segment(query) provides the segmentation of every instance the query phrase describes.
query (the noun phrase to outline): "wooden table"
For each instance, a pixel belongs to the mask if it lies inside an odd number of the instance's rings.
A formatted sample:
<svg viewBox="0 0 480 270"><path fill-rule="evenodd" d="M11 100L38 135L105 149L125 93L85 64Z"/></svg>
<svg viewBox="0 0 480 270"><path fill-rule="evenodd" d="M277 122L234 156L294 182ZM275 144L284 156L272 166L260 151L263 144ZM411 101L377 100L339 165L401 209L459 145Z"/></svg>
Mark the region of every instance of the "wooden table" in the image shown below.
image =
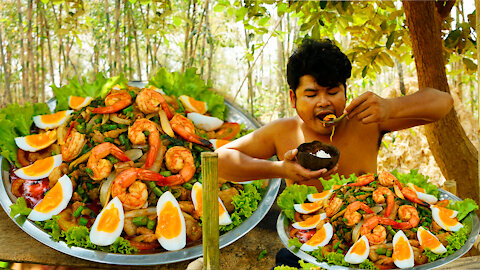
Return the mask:
<svg viewBox="0 0 480 270"><path fill-rule="evenodd" d="M185 269L192 260L167 265L149 266L126 266L110 265L92 262L66 255L51 248L39 242L32 238L24 232L7 216L5 212L1 208L0 213L0 261L18 262L43 264L69 266L81 268L82 267L99 269L103 268L126 269ZM275 263L275 255L283 246L278 237L276 231L276 220L280 211L278 207L275 203L264 219L252 230L243 237L220 251L220 269L269 269L273 267ZM480 269L480 256L475 256L471 257L464 257L443 267L437 269ZM258 260L258 256L265 248L268 252L263 259Z"/></svg>

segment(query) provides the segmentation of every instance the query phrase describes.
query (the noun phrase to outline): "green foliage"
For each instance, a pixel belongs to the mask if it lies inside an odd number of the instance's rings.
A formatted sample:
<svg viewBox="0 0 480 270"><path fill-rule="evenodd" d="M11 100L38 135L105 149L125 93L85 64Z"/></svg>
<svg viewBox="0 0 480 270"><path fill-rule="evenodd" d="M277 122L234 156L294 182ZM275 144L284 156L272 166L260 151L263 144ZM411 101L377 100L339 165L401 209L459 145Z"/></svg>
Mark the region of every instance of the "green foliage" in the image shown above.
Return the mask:
<svg viewBox="0 0 480 270"><path fill-rule="evenodd" d="M322 178L319 179L321 182L323 186L324 190L329 190L331 189L333 185L343 185L351 182L355 182L357 178L355 175L356 174L352 174L347 178L345 178L344 175L339 176L338 172L337 174L335 174L331 175L331 179L326 180Z"/></svg>
<svg viewBox="0 0 480 270"><path fill-rule="evenodd" d="M33 209L28 208L25 200L23 197L19 197L15 203L10 206L11 211L9 215L13 218L21 225L26 221L26 217L29 215L32 210Z"/></svg>
<svg viewBox="0 0 480 270"><path fill-rule="evenodd" d="M479 209L479 207L477 203L473 200L469 198L467 198L462 201L458 201L452 202L451 201L447 208L458 211L457 218L460 221L464 219L469 213Z"/></svg>
<svg viewBox="0 0 480 270"><path fill-rule="evenodd" d="M278 206L281 208L285 215L289 220L293 221L295 212L294 208L294 204L300 204L304 202L307 198L307 194L317 193L317 189L312 186L300 185L294 184L286 187L284 191L278 196L277 201Z"/></svg>

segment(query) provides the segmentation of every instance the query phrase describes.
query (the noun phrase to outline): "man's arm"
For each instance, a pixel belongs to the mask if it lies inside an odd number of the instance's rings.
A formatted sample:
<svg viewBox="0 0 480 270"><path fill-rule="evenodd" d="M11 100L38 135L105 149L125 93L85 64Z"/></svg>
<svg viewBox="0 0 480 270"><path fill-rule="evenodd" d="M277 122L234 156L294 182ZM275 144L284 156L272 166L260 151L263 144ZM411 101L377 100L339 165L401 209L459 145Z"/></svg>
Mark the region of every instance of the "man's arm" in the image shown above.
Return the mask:
<svg viewBox="0 0 480 270"><path fill-rule="evenodd" d="M352 101L345 109L349 118L357 117L363 124L374 123L379 123L379 127L381 131L392 131L404 129L437 121L447 114L453 108L453 100L449 93L444 92L431 88L423 88L413 94L391 99L384 99L371 92L365 93Z"/></svg>
<svg viewBox="0 0 480 270"><path fill-rule="evenodd" d="M296 154L296 149L287 152L284 156L282 161L272 161L267 159L277 154L274 139L282 134L281 129L282 120L280 120L265 126L216 150L219 156L219 176L225 179L235 181L244 181L260 179L281 178L287 178L296 181L301 181L314 178L318 178L324 175L328 170L323 169L316 171L311 171L304 168L294 161Z"/></svg>

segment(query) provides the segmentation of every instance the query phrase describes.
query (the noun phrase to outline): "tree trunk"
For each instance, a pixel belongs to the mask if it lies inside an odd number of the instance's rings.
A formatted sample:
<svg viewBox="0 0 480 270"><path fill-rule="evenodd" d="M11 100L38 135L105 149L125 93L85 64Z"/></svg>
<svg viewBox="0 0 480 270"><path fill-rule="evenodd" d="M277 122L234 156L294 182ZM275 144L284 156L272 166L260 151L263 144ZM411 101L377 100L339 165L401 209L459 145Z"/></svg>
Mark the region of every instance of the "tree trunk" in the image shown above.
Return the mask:
<svg viewBox="0 0 480 270"><path fill-rule="evenodd" d="M115 59L113 68L114 74L112 75L118 75L121 71L121 67L122 67L121 63L120 42L120 0L116 0L115 13L115 49L114 47L115 53Z"/></svg>
<svg viewBox="0 0 480 270"><path fill-rule="evenodd" d="M35 71L35 61L33 51L33 37L32 33L33 25L33 0L28 0L27 17L27 21L28 25L27 30L27 59L26 66L27 72L30 72L29 81L30 85L28 90L27 88L27 95L26 97L29 102L34 102L34 97L36 92Z"/></svg>
<svg viewBox="0 0 480 270"><path fill-rule="evenodd" d="M48 22L46 18L45 9L43 5L42 4L41 12L43 20L43 29L45 32L46 37L47 41L48 50L49 66L51 81L55 84L54 66L53 64L52 49L50 35L49 27Z"/></svg>
<svg viewBox="0 0 480 270"><path fill-rule="evenodd" d="M139 49L138 40L137 29L134 18L133 10L130 6L129 13L130 14L131 30L133 31L135 46L135 51L137 68L137 80L142 81L141 71L141 63Z"/></svg>
<svg viewBox="0 0 480 270"><path fill-rule="evenodd" d="M40 50L38 58L40 59L40 68L39 68L37 73L39 78L40 84L40 94L38 100L40 102L44 102L45 100L45 71L44 52L44 48L43 21L41 15L40 4L38 0L37 3L36 15L37 27L37 32L36 34L37 38L37 42L39 45L39 50Z"/></svg>
<svg viewBox="0 0 480 270"><path fill-rule="evenodd" d="M2 30L0 27L0 54L1 62L4 74L5 80L4 88L5 90L5 103L13 102L12 101L10 95L10 81L9 74L6 62L4 53L3 48L5 48L8 46L4 46L2 36Z"/></svg>
<svg viewBox="0 0 480 270"><path fill-rule="evenodd" d="M400 91L403 96L406 95L406 91L404 81L403 73L403 69L402 65L398 59L396 59L395 62L397 67L398 73L399 83L399 87Z"/></svg>
<svg viewBox="0 0 480 270"><path fill-rule="evenodd" d="M105 48L108 53L108 60L107 58L108 67L110 71L110 76L112 76L114 72L113 69L112 53L111 38L111 33L109 12L109 7L108 0L105 0L104 3L104 10L106 18L106 32L107 48Z"/></svg>
<svg viewBox="0 0 480 270"><path fill-rule="evenodd" d="M476 28L477 37L480 30L480 12L478 12L480 9L480 1L475 1L476 11ZM478 77L480 73L480 45L477 39L477 77L478 79ZM480 172L478 172L477 188L477 192L480 192L478 189L480 186ZM471 88L470 92L471 92L472 97L471 101L472 105L472 114L473 112L473 94L474 88ZM477 95L477 109L480 110L480 99ZM477 166L477 170L479 166L480 168L480 152L477 156L478 163ZM477 87L477 92L480 88L480 80L477 79ZM480 113L477 113L478 116L477 123L480 123ZM478 202L478 197L476 201Z"/></svg>
<svg viewBox="0 0 480 270"><path fill-rule="evenodd" d="M183 73L186 69L188 64L188 58L189 52L188 47L189 49L189 45L190 27L190 8L191 2L192 0L188 0L187 7L186 6L187 12L187 16L185 33L184 40L184 54L182 64L182 71Z"/></svg>
<svg viewBox="0 0 480 270"><path fill-rule="evenodd" d="M425 131L430 148L440 169L447 180L457 180L458 195L462 198L470 198L479 202L478 163L478 151L466 135L457 117L456 112L452 109L446 116L439 121L425 126ZM449 92L443 57L442 44L440 28L440 19L435 9L435 1L415 2L403 1L408 27L410 34L417 72L419 88L432 87L445 92Z"/></svg>
<svg viewBox="0 0 480 270"><path fill-rule="evenodd" d="M22 97L25 97L27 93L26 92L28 87L28 83L27 79L28 75L28 70L24 67L26 67L25 58L25 51L23 29L22 12L20 0L17 0L18 26L19 24L18 38L20 42L20 59L22 70L22 89L21 93Z"/></svg>
<svg viewBox="0 0 480 270"><path fill-rule="evenodd" d="M280 100L280 106L278 109L278 117L281 118L285 117L286 113L286 109L289 105L285 103L286 99L285 95L287 94L285 87L285 78L286 74L285 69L285 54L284 43L283 38L277 37L277 61L278 67L276 68L277 74L277 80L276 78L277 84L278 93ZM279 22L279 32L283 32L283 22ZM283 17L280 17L279 20L283 20Z"/></svg>

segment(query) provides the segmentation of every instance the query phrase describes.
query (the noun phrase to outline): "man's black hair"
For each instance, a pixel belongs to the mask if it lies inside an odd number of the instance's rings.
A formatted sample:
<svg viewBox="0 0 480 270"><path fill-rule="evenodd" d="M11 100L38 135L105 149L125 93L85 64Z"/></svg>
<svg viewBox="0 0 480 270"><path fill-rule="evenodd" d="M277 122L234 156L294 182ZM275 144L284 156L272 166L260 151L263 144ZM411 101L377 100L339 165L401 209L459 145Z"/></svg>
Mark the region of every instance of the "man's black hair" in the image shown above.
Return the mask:
<svg viewBox="0 0 480 270"><path fill-rule="evenodd" d="M336 87L343 84L346 90L346 81L351 75L351 63L345 54L329 39L318 41L310 39L305 39L302 44L290 57L287 66L287 82L295 94L300 82L300 77L307 75L313 76L319 85L325 87Z"/></svg>

